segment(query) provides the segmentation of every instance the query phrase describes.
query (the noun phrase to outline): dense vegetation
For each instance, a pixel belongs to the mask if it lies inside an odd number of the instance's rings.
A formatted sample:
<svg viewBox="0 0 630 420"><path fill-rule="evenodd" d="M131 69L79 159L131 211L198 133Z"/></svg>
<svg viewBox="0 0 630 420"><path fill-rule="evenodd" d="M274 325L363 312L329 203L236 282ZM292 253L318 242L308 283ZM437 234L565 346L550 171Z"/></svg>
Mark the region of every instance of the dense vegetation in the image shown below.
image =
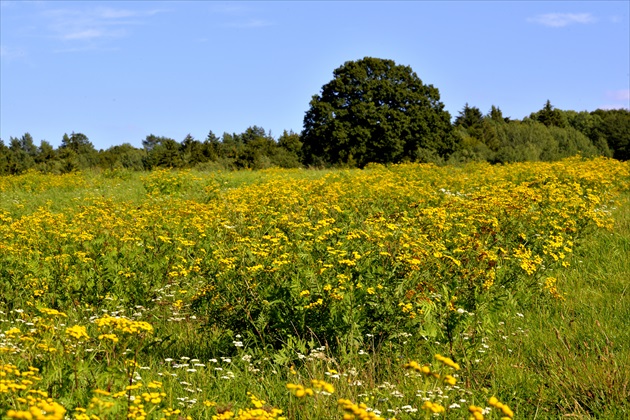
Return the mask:
<svg viewBox="0 0 630 420"><path fill-rule="evenodd" d="M630 375L624 361L630 358L628 271L630 165L610 158L573 158L555 162L438 166L430 164L371 165L358 169L237 171L155 170L147 174L121 169L44 175L34 172L0 178L0 419L224 419L431 418L558 418L562 416L628 418Z"/></svg>
<svg viewBox="0 0 630 420"><path fill-rule="evenodd" d="M474 161L501 163L532 161L553 161L579 154L586 157L603 156L624 160L630 159L630 110L565 111L554 108L548 100L542 109L521 120L506 118L498 107L493 106L485 116L478 107L466 105L452 123L450 114L445 111L437 88L424 84L408 66L396 65L393 61L366 57L361 60L348 62L336 70L332 81L323 86L321 94L314 96L305 115L303 131L299 133L285 131L276 139L262 127L251 126L242 133L224 133L220 138L210 131L205 139L200 140L188 135L181 141L149 133L142 141L142 149L127 143L97 151L84 133L64 134L59 149L42 139L38 147L29 133L9 139L8 144L0 139L0 174L19 174L31 169L45 173L61 174L88 168L147 170L159 168L236 169L262 169L271 167L294 168L304 166L329 167L363 167L370 163L428 162L435 163L462 163Z"/></svg>

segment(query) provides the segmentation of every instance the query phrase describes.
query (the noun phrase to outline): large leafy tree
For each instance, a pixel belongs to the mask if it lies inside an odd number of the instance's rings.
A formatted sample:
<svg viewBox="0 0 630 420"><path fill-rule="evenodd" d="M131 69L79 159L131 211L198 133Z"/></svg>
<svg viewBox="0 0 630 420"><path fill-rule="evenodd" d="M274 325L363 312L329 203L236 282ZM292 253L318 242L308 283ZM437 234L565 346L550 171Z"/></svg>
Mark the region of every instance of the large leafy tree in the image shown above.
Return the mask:
<svg viewBox="0 0 630 420"><path fill-rule="evenodd" d="M441 102L438 89L430 85L425 85L409 66L398 65L392 60L367 57L357 61L349 61L335 70L333 80L323 86L321 94L313 96L304 119L304 127L301 135L303 160L307 164L357 165L361 167L370 162L386 163L407 160L422 160L432 156L445 155L451 151L450 116Z"/></svg>

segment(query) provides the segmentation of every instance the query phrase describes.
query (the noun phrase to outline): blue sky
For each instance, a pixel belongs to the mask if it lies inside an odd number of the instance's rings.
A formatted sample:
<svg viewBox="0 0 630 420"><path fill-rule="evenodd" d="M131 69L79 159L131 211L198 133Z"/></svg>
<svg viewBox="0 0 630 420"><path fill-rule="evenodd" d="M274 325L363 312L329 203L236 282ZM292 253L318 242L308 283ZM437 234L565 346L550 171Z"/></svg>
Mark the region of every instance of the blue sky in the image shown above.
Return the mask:
<svg viewBox="0 0 630 420"><path fill-rule="evenodd" d="M216 134L242 132L251 125L261 126L277 137L285 130L301 131L303 118L311 99L332 77L333 70L347 61L369 56L390 59L413 68L423 82L439 88L442 102L454 118L466 103L487 112L493 104L501 108L505 116L520 119L542 108L548 98L556 108L591 111L600 108L630 108L630 1L579 1L395 2L359 1L273 2L133 1L0 1L0 137L6 142L29 131L37 144L43 139L58 147L64 133L84 132L98 149L127 142L139 147L148 133L181 140L188 134L202 141L211 129Z"/></svg>

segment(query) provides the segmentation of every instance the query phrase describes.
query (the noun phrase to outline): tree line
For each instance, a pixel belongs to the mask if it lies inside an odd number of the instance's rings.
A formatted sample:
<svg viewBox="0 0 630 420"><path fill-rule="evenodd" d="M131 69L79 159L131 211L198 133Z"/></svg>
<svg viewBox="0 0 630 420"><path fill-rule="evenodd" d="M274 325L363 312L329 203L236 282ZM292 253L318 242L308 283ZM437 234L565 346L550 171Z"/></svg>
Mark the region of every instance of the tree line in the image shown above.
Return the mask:
<svg viewBox="0 0 630 420"><path fill-rule="evenodd" d="M441 102L438 89L422 82L410 67L398 65L391 60L366 57L360 60L347 62L333 72L334 76L310 102L310 109L305 113L303 132L285 131L276 139L262 127L251 126L242 133L225 133L219 138L211 130L203 141L188 134L182 141L151 134L142 140L142 149L126 143L97 151L86 134L78 133L65 134L58 149L43 139L38 147L29 133L9 139L8 145L0 138L0 175L17 174L32 170L48 173L65 173L89 168L143 170L156 168L245 169L312 167L363 167L370 163L431 162L440 164L479 161L502 163L529 161L552 161L579 154L586 157L601 155L622 160L630 160L630 110L598 110L591 112L556 109L548 100L543 108L520 120L504 117L500 108L494 106L485 114L477 107L466 104L453 121Z"/></svg>
<svg viewBox="0 0 630 420"><path fill-rule="evenodd" d="M150 134L142 141L143 148L138 148L128 143L113 146L103 150L97 150L84 133L64 134L61 145L56 149L43 139L37 147L28 132L18 138L11 137L8 146L0 139L0 175L19 174L31 169L46 173L64 173L92 168L111 169L150 170L156 168L195 168L203 170L224 169L259 169L271 167L295 168L301 166L300 157L300 134L286 131L276 140L261 127L253 126L238 134L224 133L220 139L211 130L203 141L196 139L189 134L181 141L167 137Z"/></svg>
<svg viewBox="0 0 630 420"><path fill-rule="evenodd" d="M552 161L579 154L587 157L599 155L622 160L630 160L630 111L626 109L586 111L558 110L547 101L544 107L520 121L504 117L500 109L495 106L485 115L476 107L466 105L454 121L454 128L457 150L448 158L452 161L464 161L477 160L495 163L503 163L527 161Z"/></svg>

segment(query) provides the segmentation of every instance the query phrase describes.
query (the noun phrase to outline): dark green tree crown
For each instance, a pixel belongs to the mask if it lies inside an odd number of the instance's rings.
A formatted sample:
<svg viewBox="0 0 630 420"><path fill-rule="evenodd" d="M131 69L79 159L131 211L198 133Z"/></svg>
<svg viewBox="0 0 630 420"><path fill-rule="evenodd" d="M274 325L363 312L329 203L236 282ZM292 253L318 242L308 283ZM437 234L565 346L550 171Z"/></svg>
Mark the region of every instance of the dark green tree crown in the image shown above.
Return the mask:
<svg viewBox="0 0 630 420"><path fill-rule="evenodd" d="M450 128L450 116L440 101L439 91L431 85L424 85L414 71L408 66L398 65L392 60L367 57L357 61L350 61L333 71L334 79L322 87L321 95L314 95L305 116L302 136L304 161L308 164L357 165L361 167L370 162L386 163L417 159L419 155L429 153L440 154L446 151Z"/></svg>

